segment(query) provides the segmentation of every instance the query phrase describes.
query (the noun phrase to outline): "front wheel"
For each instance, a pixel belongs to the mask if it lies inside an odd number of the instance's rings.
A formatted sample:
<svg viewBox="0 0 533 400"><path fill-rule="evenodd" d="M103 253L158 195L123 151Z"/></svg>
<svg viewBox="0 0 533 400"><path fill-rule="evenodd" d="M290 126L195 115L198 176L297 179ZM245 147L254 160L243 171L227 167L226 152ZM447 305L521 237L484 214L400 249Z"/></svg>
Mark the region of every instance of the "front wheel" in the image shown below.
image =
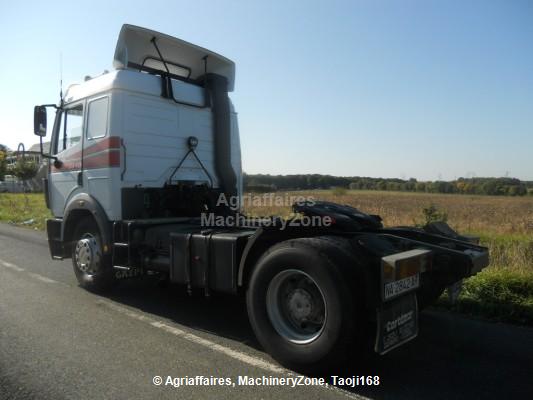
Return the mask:
<svg viewBox="0 0 533 400"><path fill-rule="evenodd" d="M102 292L110 288L115 281L109 256L103 254L101 235L97 225L93 218L85 217L78 222L73 235L74 241L72 247L72 261L75 274L80 286L88 290L95 292Z"/></svg>
<svg viewBox="0 0 533 400"><path fill-rule="evenodd" d="M319 249L325 245L319 238L314 239L296 239L280 243L267 252L258 262L252 274L247 293L247 305L250 322L259 341L268 352L283 365L301 372L314 374L332 370L343 365L359 344L365 320L356 311L360 308L355 304L356 294L352 292L356 285L347 278L352 275L343 273L342 266Z"/></svg>

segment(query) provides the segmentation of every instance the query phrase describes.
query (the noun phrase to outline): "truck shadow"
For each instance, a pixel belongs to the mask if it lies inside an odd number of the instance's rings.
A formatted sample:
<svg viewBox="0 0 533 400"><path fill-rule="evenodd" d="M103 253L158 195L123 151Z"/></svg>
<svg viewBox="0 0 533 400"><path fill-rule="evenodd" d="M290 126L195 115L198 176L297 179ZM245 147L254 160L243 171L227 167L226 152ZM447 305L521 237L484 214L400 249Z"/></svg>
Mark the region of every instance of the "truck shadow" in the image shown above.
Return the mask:
<svg viewBox="0 0 533 400"><path fill-rule="evenodd" d="M533 383L530 376L533 363L533 329L474 320L456 314L428 311L421 314L419 336L411 342L383 356L368 355L362 360L356 360L343 372L343 377L360 376L379 376L380 386L338 386L344 390L373 399L423 399L527 397L533 393ZM124 282L108 298L115 301L158 317L164 318L198 331L207 332L237 341L258 351L262 351L248 322L245 302L243 296L216 295L206 299L200 290L192 296L188 296L184 288L177 286L161 287L154 280L148 280Z"/></svg>
<svg viewBox="0 0 533 400"><path fill-rule="evenodd" d="M107 297L112 300L133 307L150 314L167 319L189 328L228 338L242 343L261 351L261 346L257 341L248 320L245 301L243 296L216 294L206 297L203 290L194 290L192 295L188 295L184 286L169 284L159 284L156 279L146 278L140 281L131 280L123 282Z"/></svg>

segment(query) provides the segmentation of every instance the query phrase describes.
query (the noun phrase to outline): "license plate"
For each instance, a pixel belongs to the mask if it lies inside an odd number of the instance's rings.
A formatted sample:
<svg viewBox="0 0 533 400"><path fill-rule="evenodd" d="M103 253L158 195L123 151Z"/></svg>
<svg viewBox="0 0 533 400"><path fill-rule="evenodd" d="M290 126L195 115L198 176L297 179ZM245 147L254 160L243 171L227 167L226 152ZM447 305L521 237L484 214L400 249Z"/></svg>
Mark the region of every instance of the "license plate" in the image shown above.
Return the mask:
<svg viewBox="0 0 533 400"><path fill-rule="evenodd" d="M411 293L381 305L377 312L377 321L378 323L375 347L375 351L380 354L384 354L416 337L418 333L418 312L416 295Z"/></svg>
<svg viewBox="0 0 533 400"><path fill-rule="evenodd" d="M384 284L384 300L388 300L392 298L396 297L406 292L419 287L420 281L419 273L396 281Z"/></svg>

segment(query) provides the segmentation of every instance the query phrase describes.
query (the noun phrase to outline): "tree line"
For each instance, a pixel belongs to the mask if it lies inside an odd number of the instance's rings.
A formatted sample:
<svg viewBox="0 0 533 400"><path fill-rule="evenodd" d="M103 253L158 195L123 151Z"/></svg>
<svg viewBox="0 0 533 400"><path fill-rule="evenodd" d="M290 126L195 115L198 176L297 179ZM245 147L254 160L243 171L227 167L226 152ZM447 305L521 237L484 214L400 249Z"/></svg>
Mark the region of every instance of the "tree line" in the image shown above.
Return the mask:
<svg viewBox="0 0 533 400"><path fill-rule="evenodd" d="M407 180L395 178L348 177L314 174L288 175L244 174L243 179L245 190L265 192L280 190L302 190L329 189L339 187L354 190L375 190L432 193L467 194L515 196L533 195L533 181L522 181L518 179L506 177L498 178L485 178L481 177L467 178L461 178L451 181L419 181L413 178Z"/></svg>
<svg viewBox="0 0 533 400"><path fill-rule="evenodd" d="M267 192L281 190L306 190L340 188L355 190L370 190L393 191L432 193L469 194L515 196L533 195L533 181L522 181L518 179L506 177L498 178L485 178L481 177L469 178L461 178L451 181L419 181L413 178L407 180L395 178L349 177L341 177L329 175L313 174L285 175L248 174L244 173L243 178L244 188L249 191ZM20 160L11 173L22 179L30 179L37 171L37 166L32 163ZM0 181L7 172L6 160L8 153L7 147L0 144Z"/></svg>

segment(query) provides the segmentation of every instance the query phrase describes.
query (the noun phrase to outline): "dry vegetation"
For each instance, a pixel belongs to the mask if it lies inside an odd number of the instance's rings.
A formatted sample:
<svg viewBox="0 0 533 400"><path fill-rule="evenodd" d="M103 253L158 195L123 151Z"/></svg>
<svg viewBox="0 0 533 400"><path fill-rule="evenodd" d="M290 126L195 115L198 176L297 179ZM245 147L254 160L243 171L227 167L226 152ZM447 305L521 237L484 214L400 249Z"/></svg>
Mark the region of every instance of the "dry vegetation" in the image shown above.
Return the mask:
<svg viewBox="0 0 533 400"><path fill-rule="evenodd" d="M444 211L448 214L448 223L457 231L484 234L506 234L529 235L533 238L533 197L509 197L457 195L372 191L338 191L317 190L313 191L292 192L291 195L346 204L357 208L364 212L382 216L385 226L411 225L423 222L421 210L431 204ZM247 207L248 212L257 215L289 215L290 207L268 206L264 207ZM285 196L280 192L278 196Z"/></svg>
<svg viewBox="0 0 533 400"><path fill-rule="evenodd" d="M440 212L446 213L448 223L459 232L481 236L481 243L490 249L491 265L481 273L465 281L464 289L456 305L449 304L444 295L437 304L448 309L501 321L533 325L533 197L499 197L368 191L350 191L335 189L330 191L292 192L291 194L350 205L368 213L381 215L386 226L404 226L422 224L424 220L422 210L433 203ZM253 215L290 215L290 206L268 206L249 206L246 211ZM277 196L285 197L285 193L278 193Z"/></svg>
<svg viewBox="0 0 533 400"><path fill-rule="evenodd" d="M291 212L287 196L299 196L351 205L365 212L379 215L383 218L385 226L412 225L421 224L424 220L422 210L433 203L438 210L447 214L449 224L459 232L480 235L482 244L490 248L491 266L481 273L465 282L465 288L458 304L454 306L447 304L444 298L439 302L442 306L471 314L480 315L494 319L533 325L533 196L525 197L500 197L369 191L349 191L341 190L276 193L277 198L287 204L261 206L247 203L245 198L245 212L250 215L262 216L271 215L289 216ZM0 221L37 229L44 229L44 222L50 215L44 204L43 194L0 194ZM255 194L256 198L264 194Z"/></svg>
<svg viewBox="0 0 533 400"><path fill-rule="evenodd" d="M449 225L459 232L479 235L483 243L491 249L492 268L502 268L533 273L533 197L476 196L393 192L365 191L316 190L316 191L289 192L289 196L300 196L311 199L331 201L352 206L364 212L381 216L385 226L410 226L423 223L422 210L433 203L439 210L447 214ZM267 202L266 206L248 206L245 211L254 215L281 215L288 216L291 212L290 205L272 206ZM280 199L288 196L284 193L276 193ZM261 193L252 196L262 196Z"/></svg>

